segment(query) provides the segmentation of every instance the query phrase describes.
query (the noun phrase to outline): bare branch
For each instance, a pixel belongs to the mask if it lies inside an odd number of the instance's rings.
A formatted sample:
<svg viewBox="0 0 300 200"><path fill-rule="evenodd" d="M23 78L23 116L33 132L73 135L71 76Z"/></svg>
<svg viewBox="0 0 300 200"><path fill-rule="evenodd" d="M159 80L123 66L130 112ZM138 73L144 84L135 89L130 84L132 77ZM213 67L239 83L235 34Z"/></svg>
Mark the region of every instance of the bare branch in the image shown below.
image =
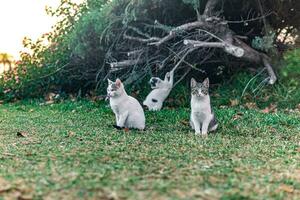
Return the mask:
<svg viewBox="0 0 300 200"><path fill-rule="evenodd" d="M133 66L137 64L143 63L144 61L140 59L136 60L127 60L118 62L110 63L110 67L113 69L114 68L122 68L130 66Z"/></svg>
<svg viewBox="0 0 300 200"><path fill-rule="evenodd" d="M138 50L134 50L127 53L128 58L129 57L133 57L141 54L144 52L144 49L136 49Z"/></svg>
<svg viewBox="0 0 300 200"><path fill-rule="evenodd" d="M268 73L270 77L269 84L273 84L277 81L277 77L274 71L270 62L270 59L266 54L258 52L239 39L235 37L234 36L233 41L234 45L238 46L244 49L245 52L243 56L242 55L242 59L246 60L250 62L255 62L255 63L263 65L265 67L266 67Z"/></svg>
<svg viewBox="0 0 300 200"><path fill-rule="evenodd" d="M171 71L172 72L173 72L179 67L182 62L184 62L184 60L187 56L187 55L196 49L197 48L192 48L186 51L186 52L175 66Z"/></svg>
<svg viewBox="0 0 300 200"><path fill-rule="evenodd" d="M194 47L200 47L217 48L221 48L226 52L236 57L242 57L244 54L244 50L242 48L223 42L206 42L191 40L184 40L184 44L187 45L192 45Z"/></svg>
<svg viewBox="0 0 300 200"><path fill-rule="evenodd" d="M125 38L123 39L131 40L143 43L148 43L157 41L161 40L159 39L161 38L153 37L146 39L138 37L128 36L125 32L123 36Z"/></svg>
<svg viewBox="0 0 300 200"><path fill-rule="evenodd" d="M164 43L172 39L176 36L176 33L184 31L188 31L198 27L201 27L205 25L206 24L201 21L194 21L196 22L187 23L180 26L174 28L170 31L168 35L160 39L159 41L150 43L147 45L152 45L159 46Z"/></svg>

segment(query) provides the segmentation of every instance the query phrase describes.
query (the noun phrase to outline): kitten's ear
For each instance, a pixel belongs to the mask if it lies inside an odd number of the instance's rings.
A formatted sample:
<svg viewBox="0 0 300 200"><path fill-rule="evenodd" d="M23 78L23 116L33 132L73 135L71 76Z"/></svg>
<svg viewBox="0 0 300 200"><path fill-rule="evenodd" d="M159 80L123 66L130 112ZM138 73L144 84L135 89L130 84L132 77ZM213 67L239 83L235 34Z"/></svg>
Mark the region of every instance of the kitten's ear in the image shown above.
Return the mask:
<svg viewBox="0 0 300 200"><path fill-rule="evenodd" d="M110 85L114 82L109 79L106 79L108 80L108 84Z"/></svg>
<svg viewBox="0 0 300 200"><path fill-rule="evenodd" d="M203 85L208 88L209 88L209 78L207 78L203 81Z"/></svg>
<svg viewBox="0 0 300 200"><path fill-rule="evenodd" d="M122 84L121 80L118 78L117 78L115 83L118 88L120 88Z"/></svg>
<svg viewBox="0 0 300 200"><path fill-rule="evenodd" d="M195 79L193 77L191 80L191 88L192 88L196 87L197 83Z"/></svg>

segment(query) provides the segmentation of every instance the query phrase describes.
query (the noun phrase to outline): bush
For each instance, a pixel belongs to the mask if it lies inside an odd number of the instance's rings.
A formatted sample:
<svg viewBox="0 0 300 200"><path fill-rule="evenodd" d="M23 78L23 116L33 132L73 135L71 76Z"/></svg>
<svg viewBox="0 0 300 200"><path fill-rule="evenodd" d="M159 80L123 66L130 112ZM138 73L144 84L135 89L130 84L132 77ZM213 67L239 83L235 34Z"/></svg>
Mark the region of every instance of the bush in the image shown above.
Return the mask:
<svg viewBox="0 0 300 200"><path fill-rule="evenodd" d="M24 38L24 45L30 53L22 53L18 66L14 71L5 74L0 77L0 99L9 100L31 97L39 97L50 91L85 94L96 88L102 90L110 69L107 63L124 57L122 38L124 30L130 26L147 24L140 29L146 33L153 31L153 27L147 25L157 20L162 23L159 31L155 31L158 36L165 35L164 31L184 23L196 20L198 14L203 11L206 0L109 0L87 0L82 4L78 5L69 0L61 0L61 5L57 9L47 8L48 14L59 18L59 20L51 32L43 35L39 40L33 41L28 38ZM262 34L264 27L260 21L254 21L247 24L239 23L230 24L232 30L240 35L251 30L248 43L254 40L254 44L258 44L257 48L266 51L271 47L278 35L267 38ZM259 14L259 10L256 6L256 1L243 0L243 4L238 0L224 2L224 16L232 21L248 17L247 11L249 7ZM285 11L300 5L297 1L278 1L274 2L267 0L263 1L263 8L283 11L276 14L283 17ZM277 30L286 27L297 27L297 20L285 20L285 24L280 21L280 24L269 15L270 25ZM141 81L139 73L134 71L130 74L132 82ZM151 70L144 69L142 78L151 74ZM112 74L112 76L122 76L124 72ZM217 52L213 58L221 57ZM293 19L298 15L289 17ZM131 43L126 43L127 48ZM118 54L114 53L117 48ZM294 33L294 29L289 32ZM226 61L230 62L231 58Z"/></svg>

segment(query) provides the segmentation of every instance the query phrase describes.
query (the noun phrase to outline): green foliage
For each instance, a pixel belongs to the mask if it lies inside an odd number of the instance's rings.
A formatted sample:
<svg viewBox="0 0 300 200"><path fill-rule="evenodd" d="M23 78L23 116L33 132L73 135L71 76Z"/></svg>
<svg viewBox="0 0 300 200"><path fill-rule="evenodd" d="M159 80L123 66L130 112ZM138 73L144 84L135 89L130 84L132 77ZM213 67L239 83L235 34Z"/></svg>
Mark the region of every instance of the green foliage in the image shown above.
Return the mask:
<svg viewBox="0 0 300 200"><path fill-rule="evenodd" d="M285 55L285 60L284 65L286 66L283 66L280 72L280 76L284 82L289 82L289 84L299 88L300 86L300 49L296 49L296 50L291 51Z"/></svg>
<svg viewBox="0 0 300 200"><path fill-rule="evenodd" d="M269 52L273 50L274 50L275 33L271 32L267 35L262 37L258 37L256 36L252 41L252 46L253 48L267 52Z"/></svg>

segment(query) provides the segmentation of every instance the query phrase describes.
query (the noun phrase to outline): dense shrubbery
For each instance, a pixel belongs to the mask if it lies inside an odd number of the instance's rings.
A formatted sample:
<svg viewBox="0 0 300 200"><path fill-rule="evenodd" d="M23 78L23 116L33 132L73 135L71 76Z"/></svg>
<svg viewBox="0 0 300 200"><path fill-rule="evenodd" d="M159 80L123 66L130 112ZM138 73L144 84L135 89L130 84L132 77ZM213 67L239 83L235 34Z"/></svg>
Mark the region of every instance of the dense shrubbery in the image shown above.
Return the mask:
<svg viewBox="0 0 300 200"><path fill-rule="evenodd" d="M52 32L45 34L37 41L32 41L28 38L24 38L24 46L30 51L21 54L21 59L18 63L18 67L14 71L5 73L0 79L0 99L9 100L17 99L27 97L36 97L51 91L55 91L61 93L77 93L84 94L102 84L105 79L109 69L108 61L114 61L114 55L107 54L107 52L113 52L111 48L118 49L124 27L133 26L139 23L149 24L156 19L165 26L161 28L166 30L178 25L195 20L198 14L203 11L206 1L188 0L88 0L83 4L79 5L75 4L70 0L61 0L60 6L55 9L48 8L47 11L50 15L60 18L58 22L55 26ZM262 5L269 9L278 11L276 16L281 19L286 19L285 23L280 23L272 17L267 18L270 26L279 30L272 35L275 39L280 33L284 27L289 27L289 35L297 34L292 27L296 27L297 20L291 20L298 15L290 16L290 21L286 16L284 10L291 9L290 6L293 5L296 11L298 3L292 2L286 3L286 6L279 9L280 2L276 3L265 0ZM253 6L256 2L244 1L244 4L239 1L223 2L227 7L224 8L225 15L230 20L241 20L241 17L247 17L247 6ZM262 44L263 32L264 25L252 27L255 25L250 21L248 26L242 26L239 24L233 24L231 28L239 34L253 30L249 35L250 44L255 38L258 44ZM143 31L148 32L152 27L144 26ZM259 12L253 11L253 17L259 16ZM156 33L161 36L163 32ZM299 62L295 60L290 63ZM288 73L284 72L283 77ZM239 15L244 12L244 16ZM278 6L278 8L269 5Z"/></svg>

